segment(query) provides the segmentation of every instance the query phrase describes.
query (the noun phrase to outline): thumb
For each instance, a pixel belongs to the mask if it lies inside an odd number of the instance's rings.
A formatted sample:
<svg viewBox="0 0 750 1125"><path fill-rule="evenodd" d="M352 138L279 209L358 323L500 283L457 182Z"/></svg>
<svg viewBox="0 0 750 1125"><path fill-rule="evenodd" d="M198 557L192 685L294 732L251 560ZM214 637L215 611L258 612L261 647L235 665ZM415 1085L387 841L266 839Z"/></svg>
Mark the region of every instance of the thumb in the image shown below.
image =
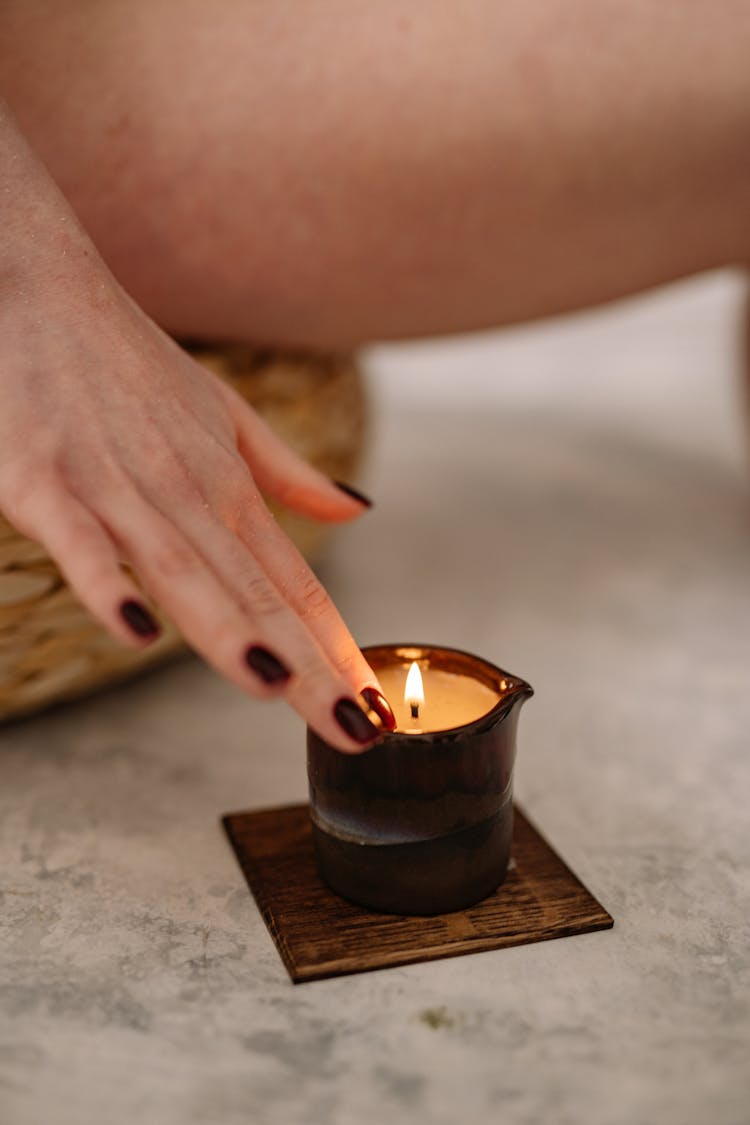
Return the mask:
<svg viewBox="0 0 750 1125"><path fill-rule="evenodd" d="M230 388L226 388L230 395L230 408L236 429L239 452L247 464L259 489L282 505L303 515L326 522L344 522L360 516L373 505L368 498L348 484L333 480L315 468L292 450L246 402Z"/></svg>

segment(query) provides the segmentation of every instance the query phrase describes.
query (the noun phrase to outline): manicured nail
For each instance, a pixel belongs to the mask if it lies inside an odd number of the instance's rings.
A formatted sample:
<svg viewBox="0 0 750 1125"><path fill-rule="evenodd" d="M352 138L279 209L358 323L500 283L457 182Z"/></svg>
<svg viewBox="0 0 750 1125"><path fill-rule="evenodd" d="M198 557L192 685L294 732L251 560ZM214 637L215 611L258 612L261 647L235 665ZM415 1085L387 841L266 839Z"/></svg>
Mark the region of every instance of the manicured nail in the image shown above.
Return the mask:
<svg viewBox="0 0 750 1125"><path fill-rule="evenodd" d="M160 634L160 627L148 609L140 602L133 600L127 600L121 604L120 609L121 616L136 635L143 638L149 637L154 638Z"/></svg>
<svg viewBox="0 0 750 1125"><path fill-rule="evenodd" d="M271 652L262 646L254 645L245 652L245 659L247 664L266 684L273 685L280 684L289 680L291 675L290 670Z"/></svg>
<svg viewBox="0 0 750 1125"><path fill-rule="evenodd" d="M343 697L338 700L333 709L334 716L340 726L349 737L361 744L369 743L377 739L380 732L353 698Z"/></svg>
<svg viewBox="0 0 750 1125"><path fill-rule="evenodd" d="M396 718L387 700L380 691L373 687L367 687L361 693L362 698L364 699L369 709L375 713L385 728L390 731L396 730L397 722Z"/></svg>
<svg viewBox="0 0 750 1125"><path fill-rule="evenodd" d="M335 479L333 482L337 488L358 502L369 508L373 507L373 502L369 498L359 491L351 486Z"/></svg>

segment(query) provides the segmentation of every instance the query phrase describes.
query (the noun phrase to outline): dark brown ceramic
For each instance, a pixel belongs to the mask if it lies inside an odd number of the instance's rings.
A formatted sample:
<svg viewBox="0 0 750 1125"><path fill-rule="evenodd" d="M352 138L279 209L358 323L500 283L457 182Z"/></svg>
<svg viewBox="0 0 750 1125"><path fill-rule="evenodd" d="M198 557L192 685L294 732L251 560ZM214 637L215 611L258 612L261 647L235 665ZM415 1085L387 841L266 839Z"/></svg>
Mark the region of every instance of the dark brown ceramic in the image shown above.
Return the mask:
<svg viewBox="0 0 750 1125"><path fill-rule="evenodd" d="M396 645L365 648L364 654L375 671L390 663L416 660L444 670L475 677L497 692L497 703L486 714L468 724L443 731L420 734L388 733L376 747L360 755L343 754L308 730L308 770L313 837L320 873L331 888L346 898L375 910L400 914L434 914L462 909L491 894L506 876L512 835L512 784L518 714L522 703L534 693L527 683L485 661L458 650L422 645Z"/></svg>

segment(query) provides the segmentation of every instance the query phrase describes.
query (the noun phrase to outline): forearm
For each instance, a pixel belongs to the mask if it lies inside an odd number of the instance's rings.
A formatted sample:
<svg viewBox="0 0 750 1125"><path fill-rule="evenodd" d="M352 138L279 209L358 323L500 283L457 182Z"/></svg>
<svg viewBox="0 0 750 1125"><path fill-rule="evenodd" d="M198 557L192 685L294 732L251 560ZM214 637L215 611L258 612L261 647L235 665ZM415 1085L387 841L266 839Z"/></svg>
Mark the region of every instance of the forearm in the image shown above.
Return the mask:
<svg viewBox="0 0 750 1125"><path fill-rule="evenodd" d="M9 108L0 98L0 327L6 347L5 362L0 369L0 376L7 381L26 377L25 365L8 361L8 349L24 349L31 357L37 332L54 332L56 323L65 331L65 326L81 324L110 304L117 285L70 206L22 134Z"/></svg>
<svg viewBox="0 0 750 1125"><path fill-rule="evenodd" d="M91 244L67 202L22 134L14 117L6 103L0 97L0 229L2 236L0 247L0 267L3 279L2 291L5 296L22 276L29 278L39 271L51 270L63 255L83 256L91 253Z"/></svg>
<svg viewBox="0 0 750 1125"><path fill-rule="evenodd" d="M145 587L196 649L239 687L261 697L285 695L322 735L344 750L361 750L395 722L370 670L327 595L265 507L258 488L306 514L336 521L361 516L367 505L291 453L235 392L192 360L149 320L115 283L64 200L6 114L0 120L0 510L20 532L43 545L83 604L117 639L139 647L155 642L160 628L142 593ZM123 563L139 574L139 587Z"/></svg>

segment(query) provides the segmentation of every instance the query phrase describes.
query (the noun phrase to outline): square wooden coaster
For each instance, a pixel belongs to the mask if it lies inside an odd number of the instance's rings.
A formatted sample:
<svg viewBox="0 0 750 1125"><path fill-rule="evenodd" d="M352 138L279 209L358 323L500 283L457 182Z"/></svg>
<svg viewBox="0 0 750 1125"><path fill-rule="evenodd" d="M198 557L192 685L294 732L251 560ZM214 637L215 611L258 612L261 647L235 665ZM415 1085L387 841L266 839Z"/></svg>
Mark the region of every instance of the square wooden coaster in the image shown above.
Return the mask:
<svg viewBox="0 0 750 1125"><path fill-rule="evenodd" d="M307 805L232 813L221 819L247 881L287 969L294 983L568 936L613 927L613 919L581 883L516 806L514 814L513 859L505 883L487 899L467 910L431 917L402 916L374 913L340 898L325 885L317 872Z"/></svg>

